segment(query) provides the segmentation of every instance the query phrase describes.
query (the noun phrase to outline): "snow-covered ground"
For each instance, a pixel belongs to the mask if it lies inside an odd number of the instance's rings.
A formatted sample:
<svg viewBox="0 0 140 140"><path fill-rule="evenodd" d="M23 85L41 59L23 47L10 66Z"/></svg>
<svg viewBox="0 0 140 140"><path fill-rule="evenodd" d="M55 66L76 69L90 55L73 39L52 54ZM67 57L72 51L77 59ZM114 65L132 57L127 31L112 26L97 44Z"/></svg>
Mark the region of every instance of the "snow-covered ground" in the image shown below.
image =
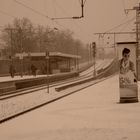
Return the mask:
<svg viewBox="0 0 140 140"><path fill-rule="evenodd" d="M119 104L119 94L118 75L117 75L95 85L89 87L64 98L35 110L13 119L1 124L0 127L0 139L3 140L86 140L140 140L140 130L139 126L140 122L140 103L135 103Z"/></svg>

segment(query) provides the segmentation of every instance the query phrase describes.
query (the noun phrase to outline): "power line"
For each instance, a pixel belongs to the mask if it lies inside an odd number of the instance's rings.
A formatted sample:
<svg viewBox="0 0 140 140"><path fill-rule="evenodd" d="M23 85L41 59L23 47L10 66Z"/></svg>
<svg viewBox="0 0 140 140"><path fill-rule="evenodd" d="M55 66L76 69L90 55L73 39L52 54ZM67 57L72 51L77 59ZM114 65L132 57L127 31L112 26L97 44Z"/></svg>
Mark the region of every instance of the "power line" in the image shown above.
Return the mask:
<svg viewBox="0 0 140 140"><path fill-rule="evenodd" d="M81 3L81 16L77 16L67 17L60 17L52 18L53 20L64 19L79 19L84 17L84 3L86 3L82 0L81 0L80 5Z"/></svg>
<svg viewBox="0 0 140 140"><path fill-rule="evenodd" d="M138 4L139 0L137 0L134 4L134 5Z"/></svg>
<svg viewBox="0 0 140 140"><path fill-rule="evenodd" d="M125 15L127 16L128 12L125 7L125 0L122 0L122 3Z"/></svg>
<svg viewBox="0 0 140 140"><path fill-rule="evenodd" d="M31 7L27 6L27 5L16 0L13 1L20 5L26 8L39 15L48 19L53 22L62 27L64 27L64 26L60 24L56 21L55 21L50 17L46 15Z"/></svg>
<svg viewBox="0 0 140 140"><path fill-rule="evenodd" d="M126 9L126 5L125 7L126 3L125 5L125 0L122 0L122 4L124 9L125 14L128 15L129 9ZM133 5L134 5L138 4L139 0L135 1Z"/></svg>
<svg viewBox="0 0 140 140"><path fill-rule="evenodd" d="M27 6L27 5L16 0L13 1L15 2L30 10L35 13L40 15L41 16L42 16L49 19L50 20L60 26L64 28L67 28L63 26L65 25L61 25L58 21L54 20L48 16L42 13L37 10L32 8L32 7Z"/></svg>
<svg viewBox="0 0 140 140"><path fill-rule="evenodd" d="M7 16L12 18L16 18L16 17L8 13L1 10L0 9L0 13ZM6 28L4 26L0 25L1 30L0 28L1 32L3 29L4 28Z"/></svg>
<svg viewBox="0 0 140 140"><path fill-rule="evenodd" d="M122 29L121 27L119 31L121 31L125 29L131 24L133 23L131 23L133 20L129 22L127 22L126 25L125 23L123 27L122 25Z"/></svg>
<svg viewBox="0 0 140 140"><path fill-rule="evenodd" d="M0 9L0 13L2 13L2 14L13 18L17 18L16 17L8 13L1 10Z"/></svg>
<svg viewBox="0 0 140 140"><path fill-rule="evenodd" d="M104 32L103 34L107 33L113 30L118 28L123 25L128 23L129 22L133 21L135 18L136 17L134 17L130 19L114 27Z"/></svg>
<svg viewBox="0 0 140 140"><path fill-rule="evenodd" d="M66 12L64 8L55 0L54 0L57 5L66 16L69 16L70 14ZM82 27L79 26L79 24L77 24L75 20L72 20L73 23L74 21L74 25L79 28L80 32L82 29L84 32L85 34L85 32ZM92 34L88 34L88 37L89 35L92 39L93 38ZM86 32L86 34L87 34L87 33Z"/></svg>
<svg viewBox="0 0 140 140"><path fill-rule="evenodd" d="M82 0L79 0L80 5L82 2L80 1ZM84 5L85 3L87 0L86 0L83 2Z"/></svg>
<svg viewBox="0 0 140 140"><path fill-rule="evenodd" d="M15 2L30 10L33 11L33 12L38 14L49 19L52 19L50 17L42 13L37 10L33 9L33 8L28 6L23 3L20 2L16 0L13 1Z"/></svg>
<svg viewBox="0 0 140 140"><path fill-rule="evenodd" d="M85 0L84 2L84 6L85 4L87 0Z"/></svg>

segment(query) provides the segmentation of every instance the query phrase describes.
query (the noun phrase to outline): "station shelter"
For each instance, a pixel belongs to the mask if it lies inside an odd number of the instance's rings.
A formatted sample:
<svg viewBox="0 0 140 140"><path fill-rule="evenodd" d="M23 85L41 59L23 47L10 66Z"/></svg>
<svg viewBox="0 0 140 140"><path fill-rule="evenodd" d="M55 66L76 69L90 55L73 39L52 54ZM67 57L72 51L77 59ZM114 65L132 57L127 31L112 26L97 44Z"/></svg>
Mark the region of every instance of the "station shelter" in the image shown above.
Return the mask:
<svg viewBox="0 0 140 140"><path fill-rule="evenodd" d="M39 75L40 74L44 74L46 73L46 67L48 67L47 69L49 69L49 74L59 73L64 72L70 72L76 70L77 70L79 63L79 59L82 57L78 55L69 54L58 52L49 52L49 56L46 56L46 52L34 52L32 53L19 53L15 54L15 58L19 59L21 62L22 68L23 66L23 71L27 71L29 70L31 65L33 64L37 67Z"/></svg>

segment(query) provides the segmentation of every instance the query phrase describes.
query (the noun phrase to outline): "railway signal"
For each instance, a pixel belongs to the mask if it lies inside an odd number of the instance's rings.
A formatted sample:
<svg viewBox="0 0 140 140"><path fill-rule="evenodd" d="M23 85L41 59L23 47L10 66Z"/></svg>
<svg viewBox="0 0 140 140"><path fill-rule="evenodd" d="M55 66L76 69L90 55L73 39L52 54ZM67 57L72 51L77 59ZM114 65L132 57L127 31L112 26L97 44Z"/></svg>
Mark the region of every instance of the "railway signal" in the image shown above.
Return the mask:
<svg viewBox="0 0 140 140"><path fill-rule="evenodd" d="M96 63L96 42L92 42L92 46L91 44L92 48L92 53L94 61L94 78L96 75L95 65Z"/></svg>
<svg viewBox="0 0 140 140"><path fill-rule="evenodd" d="M96 52L96 42L92 42L92 53L94 58L95 58Z"/></svg>

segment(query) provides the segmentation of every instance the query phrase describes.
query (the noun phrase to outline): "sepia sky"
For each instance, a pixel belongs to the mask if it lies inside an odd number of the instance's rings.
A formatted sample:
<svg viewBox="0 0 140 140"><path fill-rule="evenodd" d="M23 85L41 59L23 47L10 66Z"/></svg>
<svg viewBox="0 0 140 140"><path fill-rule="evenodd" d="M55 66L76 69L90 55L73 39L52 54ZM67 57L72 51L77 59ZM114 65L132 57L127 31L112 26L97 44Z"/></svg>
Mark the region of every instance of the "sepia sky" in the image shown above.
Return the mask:
<svg viewBox="0 0 140 140"><path fill-rule="evenodd" d="M86 43L93 41L97 38L96 37L93 33L100 32L105 32L109 30L118 25L122 24L131 19L135 17L135 10L131 11L127 14L125 14L124 9L131 9L135 6L137 6L140 1L138 0L83 0L85 1L84 12L84 18L75 20L73 19L67 19L51 20L50 18L59 17L64 17L81 16L81 13L80 0L0 0L0 26L2 26L8 23L11 23L14 17L23 18L21 17L26 17L30 19L32 23L36 25L38 24L43 25L47 25L53 27L51 28L56 27L60 30L63 29L69 29L73 31L74 32L74 36L79 39ZM135 28L134 20L133 20L112 31L133 31L131 30ZM16 2L24 3L22 5ZM48 18L44 16L48 16L49 18Z"/></svg>

